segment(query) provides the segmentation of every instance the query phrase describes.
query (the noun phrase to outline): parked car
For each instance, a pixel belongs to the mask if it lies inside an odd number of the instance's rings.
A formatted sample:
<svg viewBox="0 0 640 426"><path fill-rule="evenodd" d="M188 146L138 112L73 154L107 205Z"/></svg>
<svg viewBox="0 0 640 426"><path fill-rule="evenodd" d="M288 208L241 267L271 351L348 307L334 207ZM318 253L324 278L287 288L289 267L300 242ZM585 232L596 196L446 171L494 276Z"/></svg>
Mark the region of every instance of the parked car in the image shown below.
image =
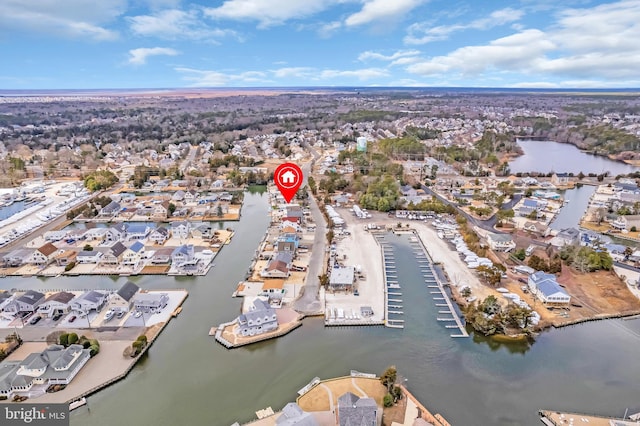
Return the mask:
<svg viewBox="0 0 640 426"><path fill-rule="evenodd" d="M63 315L59 313L57 314L52 317L53 321L58 321L62 316Z"/></svg>
<svg viewBox="0 0 640 426"><path fill-rule="evenodd" d="M110 309L105 313L105 315L104 319L106 323L106 321L110 321L115 315L115 311L114 311Z"/></svg>
<svg viewBox="0 0 640 426"><path fill-rule="evenodd" d="M127 312L123 311L119 311L116 315L116 316L118 319L122 318L125 314Z"/></svg>
<svg viewBox="0 0 640 426"><path fill-rule="evenodd" d="M71 323L75 321L77 317L74 315L69 318L69 322Z"/></svg>
<svg viewBox="0 0 640 426"><path fill-rule="evenodd" d="M28 322L32 325L34 325L38 323L42 318L42 317L38 315L39 316L35 316Z"/></svg>
<svg viewBox="0 0 640 426"><path fill-rule="evenodd" d="M134 315L135 318L138 318L142 316L142 311L136 311L136 313Z"/></svg>

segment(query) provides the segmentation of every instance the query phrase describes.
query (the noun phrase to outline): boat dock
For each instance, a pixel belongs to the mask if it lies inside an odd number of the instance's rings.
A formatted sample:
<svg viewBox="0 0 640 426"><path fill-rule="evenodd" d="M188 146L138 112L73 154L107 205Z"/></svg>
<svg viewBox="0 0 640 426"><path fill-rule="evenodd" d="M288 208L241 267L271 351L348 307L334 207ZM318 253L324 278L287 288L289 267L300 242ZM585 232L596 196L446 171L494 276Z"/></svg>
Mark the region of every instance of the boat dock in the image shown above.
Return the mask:
<svg viewBox="0 0 640 426"><path fill-rule="evenodd" d="M410 239L410 245L419 265L425 284L438 308L447 308L438 310L438 314L437 321L445 323L445 328L450 329L457 329L458 333L450 334L452 338L469 337L462 319L460 317L455 310L452 302L445 290L442 282L437 276L426 248L415 232Z"/></svg>
<svg viewBox="0 0 640 426"><path fill-rule="evenodd" d="M592 426L609 426L613 425L620 426L630 426L638 424L636 420L633 420L634 416L630 416L626 419L622 418L607 417L588 414L562 412L545 410L541 410L538 412L541 422L548 426L573 425L582 424Z"/></svg>
<svg viewBox="0 0 640 426"><path fill-rule="evenodd" d="M403 317L404 313L402 310L403 306L401 287L398 281L393 247L385 241L385 236L381 233L375 233L374 236L381 249L382 264L385 265L383 269L385 300L385 319L384 323L386 327L404 329L404 321Z"/></svg>

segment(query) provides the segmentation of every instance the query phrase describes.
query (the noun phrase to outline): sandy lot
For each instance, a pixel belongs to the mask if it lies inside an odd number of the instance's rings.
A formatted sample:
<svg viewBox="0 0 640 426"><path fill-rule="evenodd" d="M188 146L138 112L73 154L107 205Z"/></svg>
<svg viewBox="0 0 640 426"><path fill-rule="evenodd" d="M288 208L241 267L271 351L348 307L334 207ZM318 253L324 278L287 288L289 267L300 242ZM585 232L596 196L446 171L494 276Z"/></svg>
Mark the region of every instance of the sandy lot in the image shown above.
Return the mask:
<svg viewBox="0 0 640 426"><path fill-rule="evenodd" d="M378 379L373 379L357 377L345 377L323 381L304 395L298 398L297 404L305 411L326 411L330 410L337 405L338 398L347 392L351 392L360 397L370 397L374 399L379 406L382 406L382 400L387 391Z"/></svg>
<svg viewBox="0 0 640 426"><path fill-rule="evenodd" d="M345 229L352 233L337 241L337 248L338 258L342 259L347 256L343 263L352 266L360 265L365 278L356 280L356 285L360 295L355 297L352 293L338 292L333 294L328 291L325 296L327 309L336 308L342 308L348 311L353 310L359 313L361 306L369 306L373 309L374 315L368 319L381 322L384 318L384 282L381 249L373 236L368 232L364 230L364 226L368 221L355 218L347 209L338 209L347 226Z"/></svg>

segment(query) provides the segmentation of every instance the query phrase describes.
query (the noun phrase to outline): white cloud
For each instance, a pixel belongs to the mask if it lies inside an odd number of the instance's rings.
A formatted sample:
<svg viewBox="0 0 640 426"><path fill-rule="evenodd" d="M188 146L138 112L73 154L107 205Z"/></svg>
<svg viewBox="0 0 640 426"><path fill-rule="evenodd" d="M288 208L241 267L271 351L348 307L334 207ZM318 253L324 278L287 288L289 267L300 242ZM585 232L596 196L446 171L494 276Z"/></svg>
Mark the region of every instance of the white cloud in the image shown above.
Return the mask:
<svg viewBox="0 0 640 426"><path fill-rule="evenodd" d="M331 21L333 22L326 23L322 25L318 31L318 34L322 37L327 38L331 36L338 30L342 27L342 22L338 21Z"/></svg>
<svg viewBox="0 0 640 426"><path fill-rule="evenodd" d="M509 36L494 40L485 45L467 46L452 51L445 55L424 59L406 67L407 72L425 76L431 76L444 73L461 76L485 76L489 73L515 74L527 76L533 81L546 81L556 78L563 79L561 83L574 87L594 87L598 86L621 87L632 87L638 79L638 70L640 66L640 14L640 2L627 0L586 8L565 10L557 14L547 30L530 29L517 32Z"/></svg>
<svg viewBox="0 0 640 426"><path fill-rule="evenodd" d="M177 56L180 52L171 48L156 47L152 48L138 48L129 50L130 59L128 60L129 64L136 65L141 65L145 64L148 57L153 56L165 55L170 56Z"/></svg>
<svg viewBox="0 0 640 426"><path fill-rule="evenodd" d="M110 23L126 11L126 0L106 0L97 2L93 0L67 0L63 1L53 0L1 0L0 5L0 28L49 34L58 36L78 38L102 41L115 39L119 36L116 31L105 28L104 24Z"/></svg>
<svg viewBox="0 0 640 426"><path fill-rule="evenodd" d="M357 57L359 61L375 60L388 61L394 61L400 58L415 56L420 54L420 51L416 50L400 50L390 55L386 55L379 53L371 51L366 51L362 53Z"/></svg>
<svg viewBox="0 0 640 426"><path fill-rule="evenodd" d="M265 72L257 71L249 71L236 74L229 74L211 70L200 70L191 68L179 67L174 70L184 75L183 79L191 83L190 85L194 87L236 86L245 84L260 83L270 83Z"/></svg>
<svg viewBox="0 0 640 426"><path fill-rule="evenodd" d="M493 11L488 17L480 18L465 24L444 25L431 27L426 23L416 23L411 25L408 29L408 33L404 40L405 44L424 44L435 41L444 40L448 38L453 33L470 29L479 30L484 30L514 22L520 20L524 14L524 11L508 8Z"/></svg>
<svg viewBox="0 0 640 426"><path fill-rule="evenodd" d="M243 20L258 21L262 28L275 25L279 25L291 19L298 19L307 17L322 11L334 4L343 2L346 0L232 0L226 0L221 6L213 8L205 8L203 13L212 18L220 19Z"/></svg>
<svg viewBox="0 0 640 426"><path fill-rule="evenodd" d="M425 0L364 0L364 4L361 10L349 16L345 21L345 26L357 26L380 20L387 20L396 18L401 16L412 10L425 2Z"/></svg>
<svg viewBox="0 0 640 426"><path fill-rule="evenodd" d="M155 37L172 40L179 39L192 39L196 40L207 39L217 39L231 35L236 35L234 31L211 28L200 21L197 10L184 11L176 9L169 10L164 10L153 15L144 15L128 17L131 29L136 35Z"/></svg>
<svg viewBox="0 0 640 426"><path fill-rule="evenodd" d="M278 69L271 71L275 78L281 79L286 78L308 78L312 76L314 72L314 68L306 67L286 67Z"/></svg>
<svg viewBox="0 0 640 426"><path fill-rule="evenodd" d="M318 76L321 79L350 78L354 78L363 81L389 76L389 72L383 69L373 68L365 68L367 69L349 70L333 70L329 69L321 71Z"/></svg>
<svg viewBox="0 0 640 426"><path fill-rule="evenodd" d="M547 88L555 88L562 87L558 83L554 83L550 82L541 81L539 82L523 82L507 85L507 87L516 88L529 88L533 89L540 88L542 89ZM570 86L573 87L575 86Z"/></svg>

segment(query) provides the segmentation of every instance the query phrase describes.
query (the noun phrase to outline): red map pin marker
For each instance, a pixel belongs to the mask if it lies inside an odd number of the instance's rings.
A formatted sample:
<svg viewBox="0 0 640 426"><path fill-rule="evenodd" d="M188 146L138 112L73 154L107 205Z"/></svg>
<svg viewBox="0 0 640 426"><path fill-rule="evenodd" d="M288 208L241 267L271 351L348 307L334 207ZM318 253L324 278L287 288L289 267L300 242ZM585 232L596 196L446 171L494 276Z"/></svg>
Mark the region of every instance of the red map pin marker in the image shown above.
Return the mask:
<svg viewBox="0 0 640 426"><path fill-rule="evenodd" d="M277 168L274 174L274 180L276 185L288 204L293 198L303 181L303 173L299 166L293 163L284 163Z"/></svg>

